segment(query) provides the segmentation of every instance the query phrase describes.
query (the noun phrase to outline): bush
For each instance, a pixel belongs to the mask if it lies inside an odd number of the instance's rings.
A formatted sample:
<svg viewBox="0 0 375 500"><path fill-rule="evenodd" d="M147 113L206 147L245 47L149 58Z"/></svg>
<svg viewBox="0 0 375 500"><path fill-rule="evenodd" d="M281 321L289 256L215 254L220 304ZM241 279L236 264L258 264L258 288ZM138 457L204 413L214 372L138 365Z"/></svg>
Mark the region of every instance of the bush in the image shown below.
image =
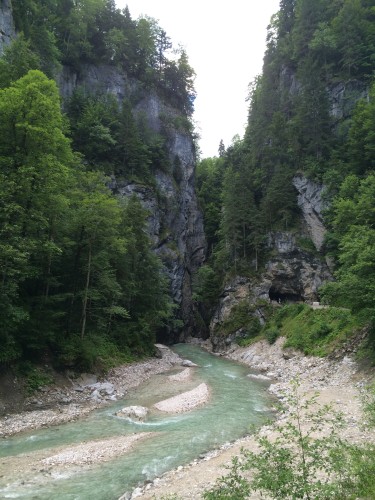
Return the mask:
<svg viewBox="0 0 375 500"><path fill-rule="evenodd" d="M285 306L278 310L273 319L279 330L279 334L284 336L288 339L283 347L290 347L300 350L309 355L324 356L329 354L345 341L362 325L361 321L348 310L340 308L331 308L314 310L309 306L302 304L293 304Z"/></svg>
<svg viewBox="0 0 375 500"><path fill-rule="evenodd" d="M258 453L243 449L241 457L234 459L228 475L221 478L215 486L203 494L206 500L222 499L241 500L247 498L251 492L257 492L270 498L282 500L304 498L311 500L334 498L350 498L346 493L355 491L357 487L352 479L352 469L347 465L352 463L352 449L340 440L339 433L342 426L342 417L327 405L319 406L316 401L316 396L305 400L305 394L300 394L298 381L294 381L290 393L285 394L285 401L290 413L287 423L276 428L276 438L271 440L266 436L257 435L256 439L259 446ZM323 424L328 430L328 435L322 435L321 431Z"/></svg>
<svg viewBox="0 0 375 500"><path fill-rule="evenodd" d="M43 368L35 365L28 361L23 361L19 366L18 370L22 378L24 378L26 390L28 394L31 394L38 390L44 386L52 384L54 380L50 373L46 372Z"/></svg>
<svg viewBox="0 0 375 500"><path fill-rule="evenodd" d="M247 301L243 300L234 306L231 310L229 315L217 328L217 333L222 336L226 336L234 333L242 328L246 328L246 327L249 322L250 316L253 311Z"/></svg>
<svg viewBox="0 0 375 500"><path fill-rule="evenodd" d="M284 500L305 499L309 500L338 499L375 498L375 445L359 446L351 445L340 439L340 432L343 426L342 414L333 411L329 405L317 405L316 396L306 399L304 394L300 394L298 379L292 382L291 392L285 395L285 400L290 416L287 423L275 428L276 438L271 440L266 436L255 436L260 449L256 453L248 450L242 450L242 455L233 459L229 474L220 478L215 486L204 493L203 497L207 500L244 500L254 491L269 498ZM375 388L373 385L366 395L364 409L367 416L366 425L375 426ZM321 431L323 427L326 431L323 435Z"/></svg>
<svg viewBox="0 0 375 500"><path fill-rule="evenodd" d="M130 349L125 346L119 347L115 342L104 335L96 334L90 334L83 338L79 334L61 340L58 349L58 360L61 366L75 366L78 370L85 371L105 371L119 364L134 360L134 356L130 356Z"/></svg>
<svg viewBox="0 0 375 500"><path fill-rule="evenodd" d="M274 344L276 340L279 335L279 331L277 327L275 326L269 327L271 328L266 329L264 333L265 337L270 345Z"/></svg>

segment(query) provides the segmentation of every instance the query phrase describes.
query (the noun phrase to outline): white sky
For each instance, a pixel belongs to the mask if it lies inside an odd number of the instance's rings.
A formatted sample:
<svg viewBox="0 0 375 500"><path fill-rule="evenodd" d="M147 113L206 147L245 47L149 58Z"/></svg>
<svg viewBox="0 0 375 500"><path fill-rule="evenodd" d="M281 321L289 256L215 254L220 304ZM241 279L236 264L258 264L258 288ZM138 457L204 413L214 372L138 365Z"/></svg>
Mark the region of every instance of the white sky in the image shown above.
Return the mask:
<svg viewBox="0 0 375 500"><path fill-rule="evenodd" d="M226 148L230 145L234 136L238 133L242 138L247 119L248 105L245 101L248 93L248 84L261 72L265 47L266 29L272 15L278 11L280 0L231 0L227 1L199 0L180 1L176 0L116 0L117 7L122 8L128 5L132 18L136 19L143 14L157 19L161 27L166 31L174 46L183 45L187 52L190 64L197 74L195 85L197 96L193 118L197 125L197 130L201 137L200 141L201 157L217 156L219 143L222 138Z"/></svg>

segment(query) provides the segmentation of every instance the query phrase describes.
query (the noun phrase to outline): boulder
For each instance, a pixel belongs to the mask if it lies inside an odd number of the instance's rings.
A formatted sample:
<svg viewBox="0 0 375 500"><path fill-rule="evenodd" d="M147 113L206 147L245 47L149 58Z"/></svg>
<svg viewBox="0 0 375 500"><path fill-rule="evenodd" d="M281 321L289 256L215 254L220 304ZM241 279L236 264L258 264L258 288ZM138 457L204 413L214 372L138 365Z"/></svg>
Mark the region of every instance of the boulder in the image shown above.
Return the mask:
<svg viewBox="0 0 375 500"><path fill-rule="evenodd" d="M187 359L184 359L181 364L183 365L181 366L188 367L197 367L198 365Z"/></svg>
<svg viewBox="0 0 375 500"><path fill-rule="evenodd" d="M113 394L114 394L115 390L114 386L112 383L108 382L97 382L99 383L92 384L88 387L91 389L100 393L100 395L109 396Z"/></svg>
<svg viewBox="0 0 375 500"><path fill-rule="evenodd" d="M148 409L146 407L138 406L128 406L130 407L125 407L116 413L117 416L130 418L135 420L142 421L146 418L148 413Z"/></svg>

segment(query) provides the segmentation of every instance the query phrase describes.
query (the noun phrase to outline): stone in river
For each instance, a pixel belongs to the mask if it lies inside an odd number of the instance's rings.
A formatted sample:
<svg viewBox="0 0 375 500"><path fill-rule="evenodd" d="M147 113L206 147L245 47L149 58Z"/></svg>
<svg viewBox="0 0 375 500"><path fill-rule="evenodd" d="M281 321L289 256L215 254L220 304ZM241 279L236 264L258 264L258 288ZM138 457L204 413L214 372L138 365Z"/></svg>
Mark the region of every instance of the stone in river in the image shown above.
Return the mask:
<svg viewBox="0 0 375 500"><path fill-rule="evenodd" d="M130 407L125 407L116 413L116 415L122 417L126 417L136 419L140 421L144 420L147 416L148 412L148 409L144 407L140 406L128 406Z"/></svg>

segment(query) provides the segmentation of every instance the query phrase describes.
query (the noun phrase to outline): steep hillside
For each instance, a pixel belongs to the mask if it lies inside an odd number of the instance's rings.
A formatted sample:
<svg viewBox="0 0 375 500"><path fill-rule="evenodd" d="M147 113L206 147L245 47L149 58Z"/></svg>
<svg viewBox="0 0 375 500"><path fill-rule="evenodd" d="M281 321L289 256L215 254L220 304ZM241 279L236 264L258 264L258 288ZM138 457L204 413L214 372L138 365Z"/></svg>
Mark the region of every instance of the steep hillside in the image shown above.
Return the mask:
<svg viewBox="0 0 375 500"><path fill-rule="evenodd" d="M197 278L197 292L203 303L207 324L212 314L211 332L223 336L255 336L271 312L268 302L315 301L323 299L332 305L351 308L354 313L371 322L374 315L373 285L375 248L373 230L374 197L373 84L375 38L373 2L346 0L341 2L296 0L281 0L279 12L274 15L269 26L263 72L250 86L248 123L244 139L236 141L226 149L222 147L219 158L203 160L198 167L198 195L204 210L204 220L211 255L208 266L203 267ZM253 316L253 322L248 319L249 311ZM215 276L215 284L207 278Z"/></svg>
<svg viewBox="0 0 375 500"><path fill-rule="evenodd" d="M2 275L0 315L3 327L1 363L26 362L25 372L30 371L29 361L42 360L88 368L151 353L156 336L164 342L182 340L188 335L198 335L191 289L191 277L204 260L206 246L202 220L194 191L195 139L191 120L194 98L194 72L183 49L171 54L172 43L163 29L152 18L133 20L127 8L120 12L113 2L87 0L78 5L72 2L42 3L31 0L1 1L0 78L0 105L3 117L0 150L2 188L0 261Z"/></svg>

